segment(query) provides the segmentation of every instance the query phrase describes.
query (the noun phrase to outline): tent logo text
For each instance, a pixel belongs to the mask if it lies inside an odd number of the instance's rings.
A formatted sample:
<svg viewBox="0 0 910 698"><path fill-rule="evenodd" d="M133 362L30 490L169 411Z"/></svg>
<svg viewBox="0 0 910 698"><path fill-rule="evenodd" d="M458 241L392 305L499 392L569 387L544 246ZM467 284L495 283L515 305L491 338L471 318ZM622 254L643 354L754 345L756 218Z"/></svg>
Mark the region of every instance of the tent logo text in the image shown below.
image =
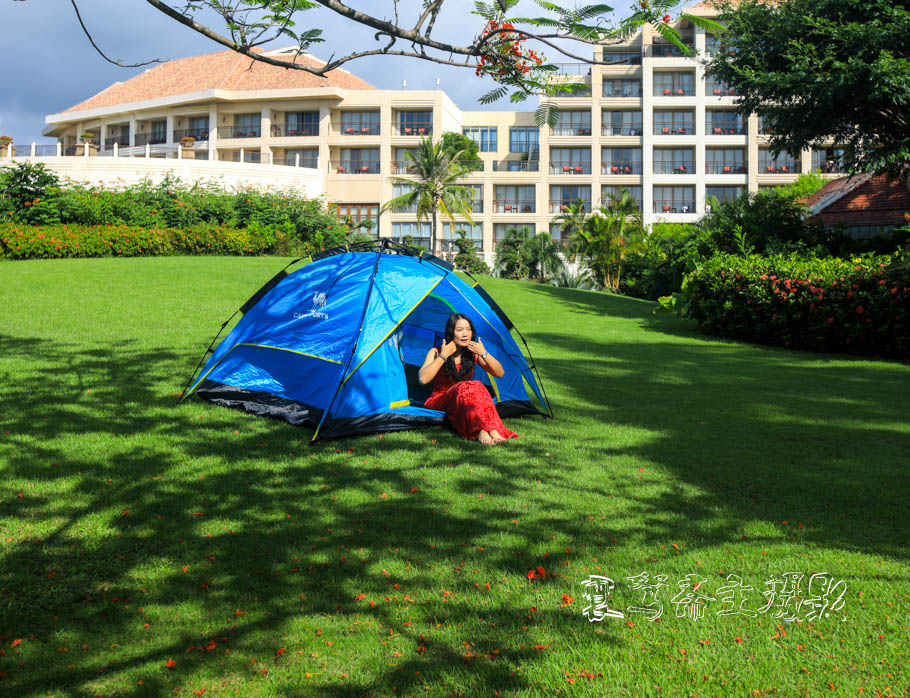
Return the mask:
<svg viewBox="0 0 910 698"><path fill-rule="evenodd" d="M294 319L302 319L308 317L312 317L320 319L328 319L329 315L319 310L324 307L327 300L327 293L317 292L313 294L313 305L312 309L305 313L294 313Z"/></svg>

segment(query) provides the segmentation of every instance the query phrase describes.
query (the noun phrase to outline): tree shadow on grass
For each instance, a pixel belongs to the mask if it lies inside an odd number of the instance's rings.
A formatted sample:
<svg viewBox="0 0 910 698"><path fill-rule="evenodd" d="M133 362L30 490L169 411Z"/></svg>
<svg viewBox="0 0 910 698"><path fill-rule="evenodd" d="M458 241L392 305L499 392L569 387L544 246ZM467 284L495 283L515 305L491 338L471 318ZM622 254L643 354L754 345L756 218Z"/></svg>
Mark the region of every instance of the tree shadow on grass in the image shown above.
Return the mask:
<svg viewBox="0 0 910 698"><path fill-rule="evenodd" d="M757 520L777 523L783 515L806 521L803 543L905 559L907 531L905 458L910 439L899 427L907 415L906 371L897 366L818 366L773 351L758 354L747 347L582 340L561 333L535 336L561 357L540 362L544 377L576 407L552 421L527 422L527 437L503 447L483 450L436 429L437 444L410 438L362 438L304 447L311 432L198 403L173 408L183 357L167 349L138 350L128 345L79 352L52 341L0 337L0 356L21 356L37 369L5 380L3 414L5 478L36 483L35 491L2 496L0 520L15 540L4 548L1 635L34 638L39 650L26 643L28 664L71 640L69 660L50 662L43 672L18 669L12 653L0 658L13 694L44 693L51 685L84 692L129 670L179 659L173 673L151 677L141 692L152 695L212 673L246 681L280 664L298 667L287 696L307 692L331 695L422 691L426 682L478 693L535 688L514 666L532 667L543 655L524 639L536 630L572 641L580 621L576 609L543 608L533 615L504 601L484 604L483 581L518 586L538 561L527 552L558 532L576 548L601 549L635 517L641 528L618 545L654 546L685 537L691 550L739 541L741 526ZM158 634L154 643L128 642L147 617L139 608L197 612L198 633ZM396 634L368 676L340 677L357 656L356 633L386 634ZM673 473L680 483L643 496L638 480L617 471L630 459L654 463ZM629 446L580 439L591 420L648 430L652 437ZM453 468L451 490L433 491L416 473L450 468L456 453L482 472ZM577 497L580 482L599 521L563 512L560 498ZM341 618L356 630L333 634L334 650L314 639L314 627ZM571 439L579 458L556 461L546 454ZM296 642L295 647L321 647L319 660L276 650ZM551 574L546 583L572 592L566 575ZM619 644L618 631L607 626L599 643ZM573 555L557 553L546 563L555 571ZM617 498L628 504L622 514L609 512ZM862 467L874 442L875 468ZM29 536L27 524L45 525L40 536ZM451 491L472 501L453 506ZM527 505L516 528L517 500ZM444 569L448 596L437 588ZM477 541L497 538L502 544L479 546ZM250 655L270 660L250 667ZM473 628L468 647L461 626ZM492 579L476 577L475 565ZM475 629L481 612L485 630Z"/></svg>

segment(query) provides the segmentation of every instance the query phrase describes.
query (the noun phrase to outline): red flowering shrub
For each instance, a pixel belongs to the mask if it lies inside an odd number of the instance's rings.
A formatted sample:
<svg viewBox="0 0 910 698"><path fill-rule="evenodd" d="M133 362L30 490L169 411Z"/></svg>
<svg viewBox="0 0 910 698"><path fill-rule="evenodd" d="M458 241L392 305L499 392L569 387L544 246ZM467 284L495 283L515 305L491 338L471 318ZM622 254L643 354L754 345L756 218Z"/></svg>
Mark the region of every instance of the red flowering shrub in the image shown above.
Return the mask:
<svg viewBox="0 0 910 698"><path fill-rule="evenodd" d="M904 252L889 256L866 255L849 260L836 258L820 259L799 257L718 255L708 260L688 277L685 289L689 296L690 312L700 330L713 335L766 344L824 352L848 352L910 360L910 254Z"/></svg>
<svg viewBox="0 0 910 698"><path fill-rule="evenodd" d="M183 229L130 227L126 226L89 226L67 225L32 226L17 224L2 224L0 228L0 259L18 260L23 259L120 256L148 256L190 254L236 255L259 255L268 253L275 237L270 234L248 229L238 229L215 226L199 226Z"/></svg>

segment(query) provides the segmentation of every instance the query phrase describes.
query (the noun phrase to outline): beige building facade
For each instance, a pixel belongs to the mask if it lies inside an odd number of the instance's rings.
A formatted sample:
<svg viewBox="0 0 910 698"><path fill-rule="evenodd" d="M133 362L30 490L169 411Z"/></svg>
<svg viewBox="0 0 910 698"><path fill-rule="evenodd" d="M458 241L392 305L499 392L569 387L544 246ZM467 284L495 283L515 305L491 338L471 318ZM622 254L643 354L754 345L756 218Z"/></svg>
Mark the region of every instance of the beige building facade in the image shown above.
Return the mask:
<svg viewBox="0 0 910 698"><path fill-rule="evenodd" d="M597 46L593 64L561 64L558 79L585 85L585 89L555 98L562 115L557 127L536 127L533 112L461 110L442 90L380 90L339 69L322 78L251 62L228 51L172 61L110 88L64 112L46 117L45 135L58 137L62 154L88 154L79 137L89 131L95 136L92 155L143 156L205 160L209 169L216 164L308 169L304 191L321 193L341 215L373 220L380 236L398 238L410 235L418 243L429 245L429 221L417 221L414 211L379 213L384 203L405 190L389 180L390 175L410 178L407 154L424 137L438 138L446 131L464 133L480 145L476 168L464 183L475 187L473 222L439 220L442 247L463 228L490 261L496 240L509 228L525 226L559 235L555 222L567 205L581 199L591 211L623 187L639 200L645 222L694 222L705 213L707 195L725 200L762 187L792 182L799 173L814 170L837 174L838 151L834 147L771 158L760 121L753 115L743 120L733 112L734 91L705 79L702 59L718 48L714 37L684 22L677 27L700 58L686 58L647 26L627 43ZM717 13L699 3L687 11L710 16Z"/></svg>

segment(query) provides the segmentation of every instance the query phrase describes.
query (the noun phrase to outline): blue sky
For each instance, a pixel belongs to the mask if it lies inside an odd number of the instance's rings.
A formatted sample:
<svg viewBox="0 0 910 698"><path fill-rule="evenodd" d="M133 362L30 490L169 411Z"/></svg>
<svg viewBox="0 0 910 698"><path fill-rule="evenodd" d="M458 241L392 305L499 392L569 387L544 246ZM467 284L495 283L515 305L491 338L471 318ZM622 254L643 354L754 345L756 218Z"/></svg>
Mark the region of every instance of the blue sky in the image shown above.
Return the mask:
<svg viewBox="0 0 910 698"><path fill-rule="evenodd" d="M95 94L115 82L126 80L147 68L121 68L106 62L91 46L81 30L69 1L27 0L23 2L0 0L0 25L3 29L3 40L0 46L0 75L5 76L0 91L0 135L11 135L17 144L52 141L41 136L45 115L59 112ZM99 46L109 56L130 64L152 59L172 59L220 50L220 46L161 14L142 0L79 0L82 17ZM476 100L492 83L476 78L472 70L452 68L414 59L384 57L363 59L347 64L346 68L378 88L400 89L404 79L409 89L434 89L437 76L441 86L460 107L467 110L515 108L506 99L484 108ZM328 10L318 9L298 15L325 30L326 43L314 45L313 53L322 58L376 45L372 31L339 18ZM448 0L448 14L440 18L436 35L462 43L481 28L482 20L471 14L473 0ZM516 8L515 14L539 14L539 8L527 0ZM372 8L392 5L391 0L365 0L351 5ZM401 7L418 6L417 0L402 0ZM589 55L588 47L578 46L581 55ZM567 58L553 57L554 62L571 62ZM534 105L528 101L521 109L533 109Z"/></svg>

